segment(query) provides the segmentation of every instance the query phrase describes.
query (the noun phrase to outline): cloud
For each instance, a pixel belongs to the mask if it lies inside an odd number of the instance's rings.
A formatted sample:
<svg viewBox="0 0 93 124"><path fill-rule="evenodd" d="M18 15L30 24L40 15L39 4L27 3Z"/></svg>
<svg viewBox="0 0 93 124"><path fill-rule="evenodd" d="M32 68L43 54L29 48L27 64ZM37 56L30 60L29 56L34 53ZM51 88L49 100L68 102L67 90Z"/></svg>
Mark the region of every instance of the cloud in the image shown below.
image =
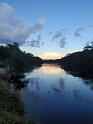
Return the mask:
<svg viewBox="0 0 93 124"><path fill-rule="evenodd" d="M47 33L50 35L52 35L52 32Z"/></svg>
<svg viewBox="0 0 93 124"><path fill-rule="evenodd" d="M62 29L54 33L53 38L52 36L52 41L53 41L57 42L60 48L64 48L66 43L66 39L65 34L67 31L66 29Z"/></svg>
<svg viewBox="0 0 93 124"><path fill-rule="evenodd" d="M46 52L40 55L39 56L43 59L58 59L62 57L63 55L61 53L55 52Z"/></svg>
<svg viewBox="0 0 93 124"><path fill-rule="evenodd" d="M18 17L14 16L14 13L15 9L10 5L6 3L0 3L0 41L3 43L8 43L17 42L21 45L24 44L27 39L30 35L31 34L36 33L41 30L42 30L43 26L44 28L45 20L43 19L39 20L36 24L32 26L30 25L28 25L20 19Z"/></svg>
<svg viewBox="0 0 93 124"><path fill-rule="evenodd" d="M45 19L43 19L39 20L33 27L32 25L31 31L32 33L36 33L37 31L42 30L43 26L44 28L45 23Z"/></svg>
<svg viewBox="0 0 93 124"><path fill-rule="evenodd" d="M87 30L93 28L93 24L89 24L89 25L82 27L77 28L74 33L74 36L77 37L81 37L83 32L88 31L90 30Z"/></svg>
<svg viewBox="0 0 93 124"><path fill-rule="evenodd" d="M8 4L6 3L1 3L0 1L0 17L3 17L1 18L0 19L0 23L2 23L6 22L6 19L8 21L10 16L13 14L14 10L14 8Z"/></svg>
<svg viewBox="0 0 93 124"><path fill-rule="evenodd" d="M41 35L40 34L38 35L36 40L34 39L30 40L32 41L27 41L27 45L31 46L32 47L38 47L38 48L42 45L41 40Z"/></svg>
<svg viewBox="0 0 93 124"><path fill-rule="evenodd" d="M84 32L84 28L82 27L77 29L76 28L74 35L76 37L81 37L81 34L83 30Z"/></svg>
<svg viewBox="0 0 93 124"><path fill-rule="evenodd" d="M66 38L64 36L62 39L61 37L59 44L60 48L64 48L66 44Z"/></svg>
<svg viewBox="0 0 93 124"><path fill-rule="evenodd" d="M63 36L63 32L62 31L58 31L54 34L53 38L53 42L55 40L57 40L61 37Z"/></svg>
<svg viewBox="0 0 93 124"><path fill-rule="evenodd" d="M93 28L93 24L89 24L91 25L88 25L89 28Z"/></svg>

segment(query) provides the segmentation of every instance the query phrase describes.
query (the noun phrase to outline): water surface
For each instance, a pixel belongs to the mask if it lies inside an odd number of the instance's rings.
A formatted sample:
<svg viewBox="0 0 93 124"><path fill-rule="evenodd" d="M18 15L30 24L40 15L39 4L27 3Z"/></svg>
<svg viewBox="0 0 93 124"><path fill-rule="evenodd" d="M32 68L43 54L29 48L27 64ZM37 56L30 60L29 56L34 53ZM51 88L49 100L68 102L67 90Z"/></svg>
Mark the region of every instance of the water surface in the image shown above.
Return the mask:
<svg viewBox="0 0 93 124"><path fill-rule="evenodd" d="M33 72L27 73L26 74L26 80L27 78L29 82L28 83L25 87L20 90L20 96L24 104L25 110L27 112L26 115L30 118L32 118L42 124L93 124L93 82L90 80L86 80L78 77L74 77L74 76L68 73L61 68L57 65L53 65L45 64L46 65L41 65L43 66L39 68L34 70Z"/></svg>

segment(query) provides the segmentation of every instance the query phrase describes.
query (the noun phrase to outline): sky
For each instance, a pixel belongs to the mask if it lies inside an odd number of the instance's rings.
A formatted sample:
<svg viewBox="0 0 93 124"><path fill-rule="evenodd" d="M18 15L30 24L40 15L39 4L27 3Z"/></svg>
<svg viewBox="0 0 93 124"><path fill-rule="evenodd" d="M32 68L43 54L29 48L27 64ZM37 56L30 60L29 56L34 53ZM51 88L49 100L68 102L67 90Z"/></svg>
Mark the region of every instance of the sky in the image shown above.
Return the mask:
<svg viewBox="0 0 93 124"><path fill-rule="evenodd" d="M0 0L0 42L3 44L17 42L21 45L20 46L21 50L32 53L36 56L40 56L41 58L48 59L52 59L59 58L66 55L66 54L78 51L81 51L85 45L88 41L93 41L93 0Z"/></svg>

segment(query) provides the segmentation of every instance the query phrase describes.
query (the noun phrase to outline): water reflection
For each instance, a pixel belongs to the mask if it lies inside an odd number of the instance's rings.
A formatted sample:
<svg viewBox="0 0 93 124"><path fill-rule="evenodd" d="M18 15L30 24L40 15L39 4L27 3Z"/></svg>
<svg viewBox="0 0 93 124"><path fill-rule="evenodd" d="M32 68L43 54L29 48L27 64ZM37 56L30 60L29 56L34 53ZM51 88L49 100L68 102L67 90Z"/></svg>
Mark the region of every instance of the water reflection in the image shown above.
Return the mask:
<svg viewBox="0 0 93 124"><path fill-rule="evenodd" d="M35 91L31 90L33 91L27 90L26 89L26 93L30 98L33 105L38 108L41 106L42 108L42 97L39 95L41 94L39 94Z"/></svg>
<svg viewBox="0 0 93 124"><path fill-rule="evenodd" d="M60 78L59 81L59 85L61 90L64 90L65 86L65 82L64 79Z"/></svg>
<svg viewBox="0 0 93 124"><path fill-rule="evenodd" d="M26 75L26 79L29 81L25 87L26 88L21 89L20 94L22 100L24 104L28 117L31 117L45 124L66 124L70 123L72 124L76 124L76 122L79 124L93 124L93 89L92 91L93 85L91 80L85 80L78 77L74 77L73 75L65 73L66 72L57 65L43 65L43 66L34 71L28 75Z"/></svg>
<svg viewBox="0 0 93 124"><path fill-rule="evenodd" d="M53 64L49 65L46 64L40 68L39 67L39 71L44 73L45 74L57 74L63 72L64 70L59 67L61 66Z"/></svg>
<svg viewBox="0 0 93 124"><path fill-rule="evenodd" d="M26 87L26 86L28 82L28 81L29 80L25 79L25 75L23 74L17 74L13 73L10 77L9 82L11 84L11 88L16 90L20 90L22 88Z"/></svg>
<svg viewBox="0 0 93 124"><path fill-rule="evenodd" d="M54 86L51 86L51 87L53 91L56 95L61 95L61 89L58 88Z"/></svg>
<svg viewBox="0 0 93 124"><path fill-rule="evenodd" d="M29 80L30 83L28 85L29 88L34 87L35 88L34 91L36 89L39 93L40 89L40 83L42 82L39 77L31 77Z"/></svg>
<svg viewBox="0 0 93 124"><path fill-rule="evenodd" d="M64 95L65 89L65 83L64 79L60 78L58 82L58 87L57 84L52 84L51 87L52 90L55 95Z"/></svg>
<svg viewBox="0 0 93 124"><path fill-rule="evenodd" d="M80 90L76 89L73 90L73 95L74 95L76 99L81 97Z"/></svg>
<svg viewBox="0 0 93 124"><path fill-rule="evenodd" d="M89 86L92 91L93 89L93 80L84 80L84 83L88 86Z"/></svg>

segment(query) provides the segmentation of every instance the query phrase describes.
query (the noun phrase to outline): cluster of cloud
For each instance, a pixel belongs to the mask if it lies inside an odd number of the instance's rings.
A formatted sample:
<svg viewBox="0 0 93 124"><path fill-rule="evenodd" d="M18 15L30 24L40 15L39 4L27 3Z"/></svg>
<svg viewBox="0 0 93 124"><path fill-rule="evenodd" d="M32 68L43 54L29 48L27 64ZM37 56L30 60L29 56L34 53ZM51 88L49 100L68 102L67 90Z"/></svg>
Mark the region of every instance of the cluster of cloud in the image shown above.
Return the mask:
<svg viewBox="0 0 93 124"><path fill-rule="evenodd" d="M27 41L26 44L32 47L38 47L39 48L42 44L41 39L41 35L40 34L38 35L36 40L34 39L30 40L32 41Z"/></svg>
<svg viewBox="0 0 93 124"><path fill-rule="evenodd" d="M75 30L74 35L76 37L82 38L82 34L86 31L91 28L93 28L93 24L89 24L89 25L84 27L80 27Z"/></svg>
<svg viewBox="0 0 93 124"><path fill-rule="evenodd" d="M60 48L64 48L66 44L66 39L65 35L66 31L67 30L63 29L61 30L60 30L54 33L53 38L52 36L52 41L54 41L58 43Z"/></svg>
<svg viewBox="0 0 93 124"><path fill-rule="evenodd" d="M74 33L74 36L77 37L81 37L81 33L85 30L82 26L81 28L76 29Z"/></svg>
<svg viewBox="0 0 93 124"><path fill-rule="evenodd" d="M62 37L63 37L63 32L64 31L60 30L56 32L55 33L53 37L53 40L57 40Z"/></svg>
<svg viewBox="0 0 93 124"><path fill-rule="evenodd" d="M61 53L55 52L46 52L44 53L40 55L39 55L42 59L46 59L47 60L51 58L52 59L58 59L62 57L63 55Z"/></svg>
<svg viewBox="0 0 93 124"><path fill-rule="evenodd" d="M65 29L61 29L63 30L60 30L54 33L52 32L49 33L49 35L53 35L52 40L53 42L54 40L57 44L58 42L58 44L60 48L64 48L66 46L67 42L67 38L66 34L71 34L69 33L71 32L67 33L68 31ZM93 28L93 24L91 24L85 27L80 27L75 30L73 34L74 37L77 38L84 38L84 39L86 38L82 37L83 35L88 29Z"/></svg>
<svg viewBox="0 0 93 124"><path fill-rule="evenodd" d="M16 42L20 44L18 45L22 45L26 43L28 43L26 44L32 47L40 47L42 45L41 40L41 35L39 35L38 34L37 39L32 39L31 41L27 41L28 37L32 34L36 34L37 32L42 30L45 24L45 19L43 19L39 20L36 24L32 25L29 25L27 24L19 18L14 15L15 10L13 6L9 5L8 3L4 3L0 2L0 43L4 44ZM67 30L65 29L60 30L55 32L50 32L49 35L52 35L52 41L57 43L58 44L60 48L64 48L66 46L67 42L67 35L66 37ZM92 27L93 29L93 25L91 24L86 27L82 27L78 28L74 31L74 37L77 37L82 38L82 34L89 26L89 28Z"/></svg>
<svg viewBox="0 0 93 124"><path fill-rule="evenodd" d="M13 7L10 5L6 3L1 3L0 1L0 42L4 44L9 43L17 42L21 45L25 43L27 39L30 35L31 34L36 33L41 30L42 30L43 26L44 28L45 20L43 19L39 20L36 24L32 26L28 25L20 19L18 17L14 16L14 11L15 11ZM37 40L36 47L39 45L40 39L41 36L38 36ZM32 40L30 44L31 45L35 47L35 42L34 45Z"/></svg>
<svg viewBox="0 0 93 124"><path fill-rule="evenodd" d="M61 37L59 44L60 48L64 48L66 44L66 38L64 36L62 39Z"/></svg>

